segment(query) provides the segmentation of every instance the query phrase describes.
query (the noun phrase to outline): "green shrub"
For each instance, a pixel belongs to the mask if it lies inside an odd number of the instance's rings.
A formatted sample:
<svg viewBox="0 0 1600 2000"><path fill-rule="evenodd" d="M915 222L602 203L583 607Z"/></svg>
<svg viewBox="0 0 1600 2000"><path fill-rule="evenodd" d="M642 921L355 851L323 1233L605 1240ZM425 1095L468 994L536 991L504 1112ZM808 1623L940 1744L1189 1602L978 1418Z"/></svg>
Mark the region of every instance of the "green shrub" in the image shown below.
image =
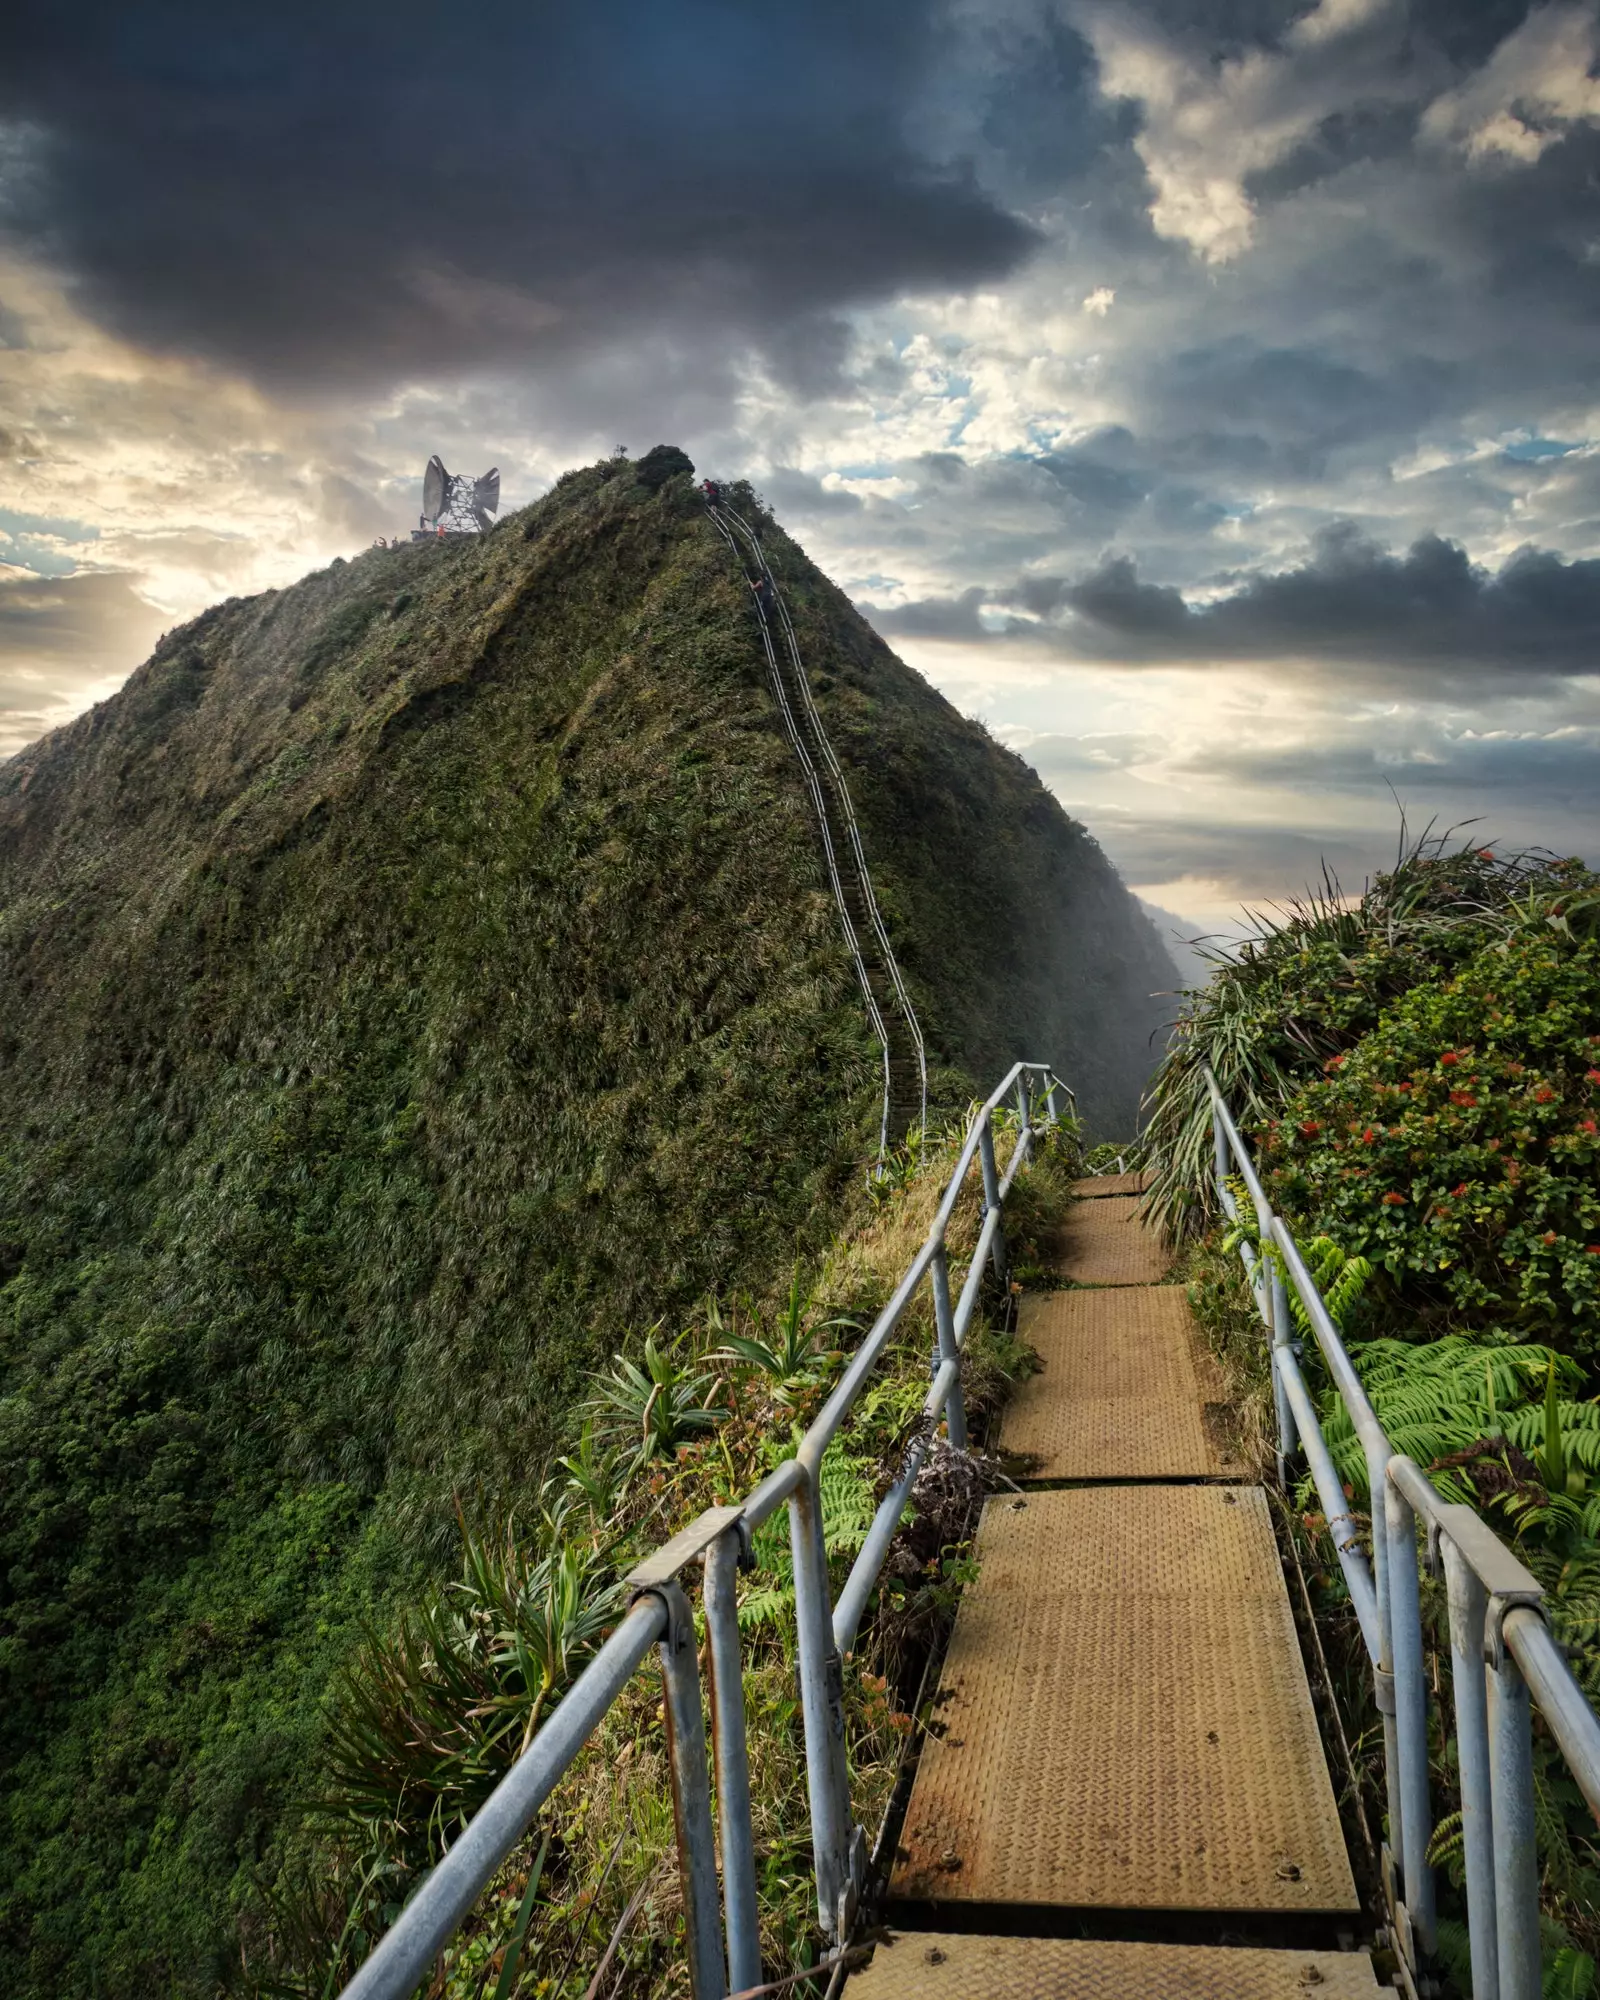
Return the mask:
<svg viewBox="0 0 1600 2000"><path fill-rule="evenodd" d="M1260 1141L1270 1198L1296 1222L1369 1259L1386 1281L1384 1323L1408 1337L1454 1325L1504 1339L1540 1339L1577 1355L1593 1353L1600 1337L1600 947L1542 927L1481 949L1455 977L1400 998L1350 1053L1331 1057L1326 1078L1293 1094Z"/></svg>

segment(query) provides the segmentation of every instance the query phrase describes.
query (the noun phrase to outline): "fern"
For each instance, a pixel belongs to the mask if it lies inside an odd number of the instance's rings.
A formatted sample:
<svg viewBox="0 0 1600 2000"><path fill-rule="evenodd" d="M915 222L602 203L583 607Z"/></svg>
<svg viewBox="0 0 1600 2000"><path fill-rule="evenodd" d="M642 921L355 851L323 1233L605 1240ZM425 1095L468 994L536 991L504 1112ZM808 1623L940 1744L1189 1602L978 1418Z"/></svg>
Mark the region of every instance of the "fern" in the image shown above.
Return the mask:
<svg viewBox="0 0 1600 2000"><path fill-rule="evenodd" d="M824 1548L829 1558L854 1557L865 1541L876 1512L869 1461L841 1453L823 1459L820 1488ZM787 1513L779 1512L760 1525L752 1540L758 1573L741 1598L737 1614L741 1629L750 1630L778 1621L794 1603L794 1579Z"/></svg>
<svg viewBox="0 0 1600 2000"><path fill-rule="evenodd" d="M1548 1381L1552 1370L1565 1379L1581 1378L1576 1363L1539 1346L1486 1346L1460 1335L1447 1335L1425 1346L1384 1338L1351 1346L1351 1358L1377 1416L1396 1449L1430 1468L1489 1439L1502 1438L1527 1457L1545 1448L1547 1419L1544 1398L1531 1399ZM1342 1479L1370 1504L1365 1458L1342 1400L1330 1389L1323 1400L1323 1429ZM1585 1472L1600 1469L1600 1405L1558 1400L1556 1407L1566 1456ZM1450 1499L1477 1505L1480 1497L1458 1469L1436 1471L1435 1481Z"/></svg>

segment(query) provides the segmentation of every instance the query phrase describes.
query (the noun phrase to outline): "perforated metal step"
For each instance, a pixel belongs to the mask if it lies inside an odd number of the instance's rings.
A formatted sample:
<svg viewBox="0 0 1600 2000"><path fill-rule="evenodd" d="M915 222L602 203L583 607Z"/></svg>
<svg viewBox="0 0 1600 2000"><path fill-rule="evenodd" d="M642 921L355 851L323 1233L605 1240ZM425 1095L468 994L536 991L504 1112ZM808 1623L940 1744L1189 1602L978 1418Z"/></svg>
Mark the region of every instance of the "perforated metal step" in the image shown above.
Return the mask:
<svg viewBox="0 0 1600 2000"><path fill-rule="evenodd" d="M902 1932L878 1946L870 1966L847 1983L851 2000L1032 2000L1314 2000L1369 2000L1381 1990L1366 1954L1191 1947L1151 1944Z"/></svg>
<svg viewBox="0 0 1600 2000"><path fill-rule="evenodd" d="M1147 1176L1138 1170L1119 1174L1086 1177L1073 1182L1072 1193L1081 1198L1091 1198L1142 1193L1147 1184Z"/></svg>
<svg viewBox="0 0 1600 2000"><path fill-rule="evenodd" d="M978 1577L965 1590L934 1707L940 1734L930 1734L921 1755L890 1891L895 1897L926 1902L1267 1913L1353 1911L1358 1905L1263 1492L1257 1489L1198 1485L1090 1487L995 1496L986 1505L977 1542Z"/></svg>
<svg viewBox="0 0 1600 2000"><path fill-rule="evenodd" d="M1165 1276L1173 1257L1156 1232L1138 1219L1142 1203L1138 1196L1121 1196L1075 1202L1069 1208L1061 1231L1056 1266L1061 1275L1081 1284L1127 1285L1155 1283Z"/></svg>
<svg viewBox="0 0 1600 2000"><path fill-rule="evenodd" d="M1039 1352L1043 1366L1018 1388L1003 1418L1003 1449L1030 1457L1029 1476L1045 1479L1114 1479L1177 1478L1238 1473L1242 1468L1208 1432L1206 1405L1220 1408L1225 1391L1216 1365L1197 1336L1185 1295L1179 1287L1132 1287L1029 1293L1021 1301L1018 1330Z"/></svg>

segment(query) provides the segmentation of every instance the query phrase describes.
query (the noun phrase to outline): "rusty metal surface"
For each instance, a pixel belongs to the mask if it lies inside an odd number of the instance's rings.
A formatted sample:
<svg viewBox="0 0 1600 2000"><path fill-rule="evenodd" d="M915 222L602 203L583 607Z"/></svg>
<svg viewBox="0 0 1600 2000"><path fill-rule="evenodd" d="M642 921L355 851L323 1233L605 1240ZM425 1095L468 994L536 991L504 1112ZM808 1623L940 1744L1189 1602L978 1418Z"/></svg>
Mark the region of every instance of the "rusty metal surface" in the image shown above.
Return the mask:
<svg viewBox="0 0 1600 2000"><path fill-rule="evenodd" d="M991 1497L979 1528L977 1580L965 1590L934 1708L942 1734L930 1734L921 1756L890 1892L908 1900L1048 1906L1258 1912L1355 1910L1357 1902L1263 1491L1198 1485L1090 1487Z"/></svg>
<svg viewBox="0 0 1600 2000"><path fill-rule="evenodd" d="M1100 1290L1039 1292L1023 1295L1018 1329L1039 1353L1043 1366L1017 1389L1003 1419L1003 1449L1034 1459L1028 1476L1044 1479L1131 1479L1219 1475L1241 1470L1236 1461L1221 1456L1208 1433L1204 1407L1223 1398L1217 1368L1196 1331L1184 1292L1178 1287L1125 1287Z"/></svg>
<svg viewBox="0 0 1600 2000"><path fill-rule="evenodd" d="M1060 1233L1056 1267L1060 1274L1080 1284L1125 1285L1155 1283L1165 1276L1173 1257L1156 1232L1138 1219L1142 1203L1136 1195L1075 1202L1069 1208Z"/></svg>
<svg viewBox="0 0 1600 2000"><path fill-rule="evenodd" d="M878 1947L868 1968L850 1979L846 1991L856 2000L1018 2000L1311 2000L1365 2000L1381 1991L1366 1953L1243 1949L937 1933L902 1932Z"/></svg>
<svg viewBox="0 0 1600 2000"><path fill-rule="evenodd" d="M1147 1184L1147 1175L1139 1170L1118 1174L1094 1176L1079 1179L1072 1184L1073 1195L1084 1198L1143 1193Z"/></svg>

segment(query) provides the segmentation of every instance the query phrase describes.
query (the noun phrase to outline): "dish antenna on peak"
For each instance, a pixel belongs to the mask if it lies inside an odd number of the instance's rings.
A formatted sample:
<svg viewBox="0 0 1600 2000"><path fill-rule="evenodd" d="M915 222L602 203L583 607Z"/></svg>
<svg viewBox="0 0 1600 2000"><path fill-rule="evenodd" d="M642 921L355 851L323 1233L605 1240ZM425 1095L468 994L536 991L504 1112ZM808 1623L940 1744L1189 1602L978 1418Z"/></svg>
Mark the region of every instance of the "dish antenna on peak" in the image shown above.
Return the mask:
<svg viewBox="0 0 1600 2000"><path fill-rule="evenodd" d="M473 534L487 531L493 524L493 516L499 511L500 475L497 467L475 479L449 473L437 455L429 459L424 478L423 505L419 528L413 531L413 540L429 539L449 534Z"/></svg>

